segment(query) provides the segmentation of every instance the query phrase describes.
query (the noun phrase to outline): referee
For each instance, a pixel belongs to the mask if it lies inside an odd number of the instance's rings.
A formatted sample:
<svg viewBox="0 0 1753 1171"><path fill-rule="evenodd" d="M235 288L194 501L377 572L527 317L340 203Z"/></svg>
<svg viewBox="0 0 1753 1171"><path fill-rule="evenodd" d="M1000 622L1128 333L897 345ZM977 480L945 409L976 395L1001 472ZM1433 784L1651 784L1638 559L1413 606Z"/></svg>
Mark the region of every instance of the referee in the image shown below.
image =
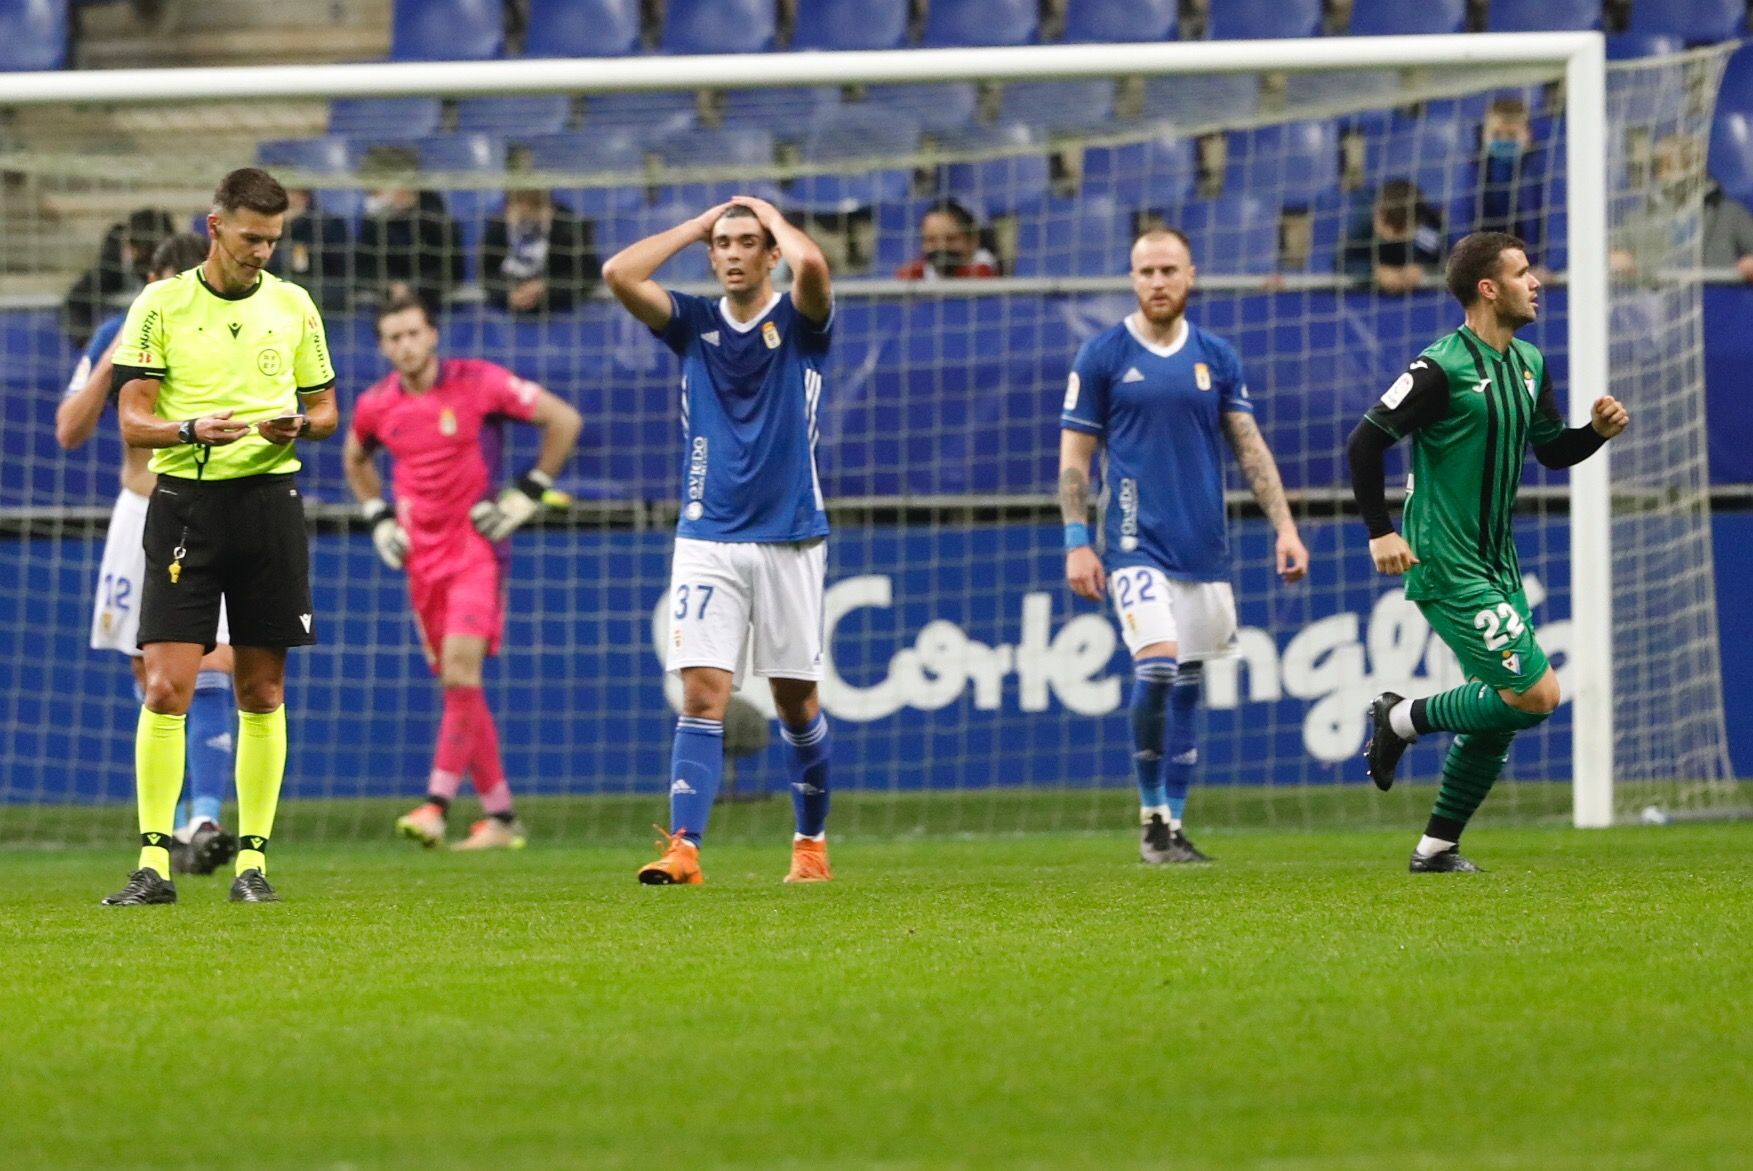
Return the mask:
<svg viewBox="0 0 1753 1171"><path fill-rule="evenodd" d="M131 447L154 449L150 470L158 474L144 527L145 578L139 629L146 679L135 752L141 850L138 867L105 905L175 903L168 848L184 770L185 724L202 656L213 649L222 597L230 620L239 726L236 747L239 845L232 901L277 901L264 874L288 745L283 695L287 648L315 643L303 506L292 474L300 467L293 441L327 439L339 425L333 371L320 315L306 291L263 271L281 237L288 197L279 183L261 169L231 171L218 185L207 221L211 247L202 265L145 288L129 310L113 359L123 440Z"/></svg>

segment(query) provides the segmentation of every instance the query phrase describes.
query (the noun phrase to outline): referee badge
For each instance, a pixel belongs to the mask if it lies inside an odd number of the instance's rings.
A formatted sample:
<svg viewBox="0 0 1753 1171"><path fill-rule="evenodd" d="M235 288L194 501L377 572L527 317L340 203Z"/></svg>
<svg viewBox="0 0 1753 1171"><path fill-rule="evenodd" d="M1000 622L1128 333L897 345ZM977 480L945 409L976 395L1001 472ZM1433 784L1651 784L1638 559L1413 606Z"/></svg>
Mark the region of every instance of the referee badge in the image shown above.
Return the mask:
<svg viewBox="0 0 1753 1171"><path fill-rule="evenodd" d="M1212 387L1210 368L1206 363L1198 362L1194 364L1195 384L1200 391L1210 391Z"/></svg>
<svg viewBox="0 0 1753 1171"><path fill-rule="evenodd" d="M439 415L438 428L441 434L447 437L456 435L458 428L457 418L453 410L448 407L444 407Z"/></svg>
<svg viewBox="0 0 1753 1171"><path fill-rule="evenodd" d="M768 349L778 349L781 343L781 338L776 326L773 322L769 321L762 326L762 337Z"/></svg>

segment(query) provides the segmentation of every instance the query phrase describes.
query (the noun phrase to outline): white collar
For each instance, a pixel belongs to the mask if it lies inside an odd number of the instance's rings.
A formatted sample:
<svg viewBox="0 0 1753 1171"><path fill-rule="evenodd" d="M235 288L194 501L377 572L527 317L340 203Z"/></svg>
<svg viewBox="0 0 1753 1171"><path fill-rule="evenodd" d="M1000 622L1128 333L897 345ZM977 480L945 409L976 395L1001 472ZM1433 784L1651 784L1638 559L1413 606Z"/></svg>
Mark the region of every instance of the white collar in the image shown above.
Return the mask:
<svg viewBox="0 0 1753 1171"><path fill-rule="evenodd" d="M1152 353L1160 357L1170 357L1181 350L1190 336L1190 325L1184 314L1181 319L1180 329L1174 341L1165 346L1150 342L1142 334L1134 322L1134 315L1130 314L1124 320L1124 324L1130 334L1139 344Z"/></svg>
<svg viewBox="0 0 1753 1171"><path fill-rule="evenodd" d="M731 314L728 296L721 297L718 308L724 323L738 333L745 333L755 328L778 304L782 294L776 290L771 299L758 314L746 322L740 322Z"/></svg>

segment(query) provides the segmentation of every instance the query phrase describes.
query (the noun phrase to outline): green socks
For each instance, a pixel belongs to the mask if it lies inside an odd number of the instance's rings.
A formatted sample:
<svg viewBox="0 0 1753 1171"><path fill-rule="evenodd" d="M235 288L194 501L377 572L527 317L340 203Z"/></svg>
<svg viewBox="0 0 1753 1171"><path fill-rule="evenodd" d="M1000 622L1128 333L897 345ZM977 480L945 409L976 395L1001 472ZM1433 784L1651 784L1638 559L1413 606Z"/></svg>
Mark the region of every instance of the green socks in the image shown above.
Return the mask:
<svg viewBox="0 0 1753 1171"><path fill-rule="evenodd" d="M1514 733L1476 733L1457 735L1446 755L1442 771L1441 784L1430 823L1445 832L1437 833L1427 829L1427 835L1457 842L1461 831L1486 797L1505 765Z"/></svg>
<svg viewBox="0 0 1753 1171"><path fill-rule="evenodd" d="M142 842L138 867L153 870L166 880L172 875L169 848L174 827L175 811L183 781L185 764L185 716L155 713L143 706L137 724L135 753L138 819Z"/></svg>
<svg viewBox="0 0 1753 1171"><path fill-rule="evenodd" d="M268 713L239 712L239 735L236 747L236 777L239 813L239 850L236 860L236 873L255 868L266 874L265 852L271 835L284 771L287 749L285 709L284 705Z"/></svg>
<svg viewBox="0 0 1753 1171"><path fill-rule="evenodd" d="M1524 712L1506 704L1490 686L1478 682L1471 682L1427 698L1414 701L1411 714L1413 725L1420 734L1432 731L1449 731L1463 733L1511 733L1535 727L1547 719L1547 715Z"/></svg>

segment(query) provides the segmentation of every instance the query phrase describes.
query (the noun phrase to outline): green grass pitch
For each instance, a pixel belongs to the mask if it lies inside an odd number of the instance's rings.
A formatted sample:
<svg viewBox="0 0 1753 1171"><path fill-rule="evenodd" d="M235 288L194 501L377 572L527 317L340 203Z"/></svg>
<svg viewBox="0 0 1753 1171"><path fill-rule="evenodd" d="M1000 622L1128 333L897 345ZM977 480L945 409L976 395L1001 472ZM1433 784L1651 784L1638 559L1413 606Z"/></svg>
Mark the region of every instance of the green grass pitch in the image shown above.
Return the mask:
<svg viewBox="0 0 1753 1171"><path fill-rule="evenodd" d="M178 907L106 910L95 903L125 876L127 849L0 852L0 1162L15 1168L651 1168L685 1167L1692 1168L1753 1166L1744 1120L1753 1096L1753 827L1696 824L1655 829L1478 828L1468 842L1485 876L1407 876L1412 831L1203 833L1219 864L1203 869L1142 869L1131 833L845 840L835 846L835 885L783 887L784 837L710 846L705 888L639 888L632 879L643 845L534 846L517 854L457 857L372 844L284 845L274 872L287 901L277 906L228 905L223 878L181 880Z"/></svg>

